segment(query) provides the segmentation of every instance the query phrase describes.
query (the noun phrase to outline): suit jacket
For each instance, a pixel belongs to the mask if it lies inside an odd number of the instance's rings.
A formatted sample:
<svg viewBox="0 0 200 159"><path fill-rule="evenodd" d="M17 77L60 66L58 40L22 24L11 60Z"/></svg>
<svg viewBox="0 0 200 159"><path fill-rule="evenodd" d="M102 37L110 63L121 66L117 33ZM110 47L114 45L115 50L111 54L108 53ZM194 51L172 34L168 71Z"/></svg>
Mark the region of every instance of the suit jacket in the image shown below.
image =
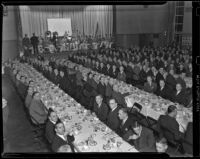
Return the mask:
<svg viewBox="0 0 200 159"><path fill-rule="evenodd" d="M104 103L102 102L101 106L99 107L96 102L96 100L94 103L93 110L96 114L99 119L104 122L105 122L108 114L108 106Z"/></svg>
<svg viewBox="0 0 200 159"><path fill-rule="evenodd" d="M134 142L133 143L136 149L140 151L141 152L155 152L155 140L152 130L149 129L145 127L142 127L142 130L139 138L135 140L131 140L130 142ZM133 130L129 130L124 136L123 138L127 141L129 137L130 136L134 134Z"/></svg>
<svg viewBox="0 0 200 159"><path fill-rule="evenodd" d="M182 134L179 131L179 125L175 118L173 118L168 115L161 115L158 120L158 131L162 133L159 135L163 136L166 132L163 132L161 128L162 127L163 127L168 130L172 132L174 134L174 138L176 140L180 140L178 139L182 138ZM168 137L168 135L166 136L165 134L166 139L169 140L174 140L172 139L170 138L172 137Z"/></svg>
<svg viewBox="0 0 200 159"><path fill-rule="evenodd" d="M173 90L171 90L165 85L163 89L161 91L161 89L159 86L156 92L156 96L157 95L165 99L170 99L170 95L172 91Z"/></svg>
<svg viewBox="0 0 200 159"><path fill-rule="evenodd" d="M118 72L116 69L115 72L111 71L111 75L109 75L113 78L117 78Z"/></svg>
<svg viewBox="0 0 200 159"><path fill-rule="evenodd" d="M124 107L126 107L126 103L124 98L126 95L127 94L122 94L119 92L117 92L113 90L112 93L112 98L114 98L118 104L119 104Z"/></svg>
<svg viewBox="0 0 200 159"><path fill-rule="evenodd" d="M181 104L185 106L187 105L186 96L185 97L185 92L182 90L177 96L177 91L176 91L172 93L172 97L171 98L173 102L176 102Z"/></svg>
<svg viewBox="0 0 200 159"><path fill-rule="evenodd" d="M121 73L119 72L117 76L117 79L122 81L126 82L126 76L125 72Z"/></svg>
<svg viewBox="0 0 200 159"><path fill-rule="evenodd" d="M120 125L118 130L118 134L121 136L124 136L129 130L133 122L133 119L130 117L128 117L128 118L123 125L121 120Z"/></svg>
<svg viewBox="0 0 200 159"><path fill-rule="evenodd" d="M64 145L69 144L72 149L72 143L74 140L74 136L71 136L67 135L67 140L66 141L62 139L62 138L57 135L56 134L52 142L52 150L55 152L57 152L60 147Z"/></svg>
<svg viewBox="0 0 200 159"><path fill-rule="evenodd" d="M155 93L157 89L157 84L153 82L152 83L150 87L150 85L147 81L144 85L144 90L150 93Z"/></svg>
<svg viewBox="0 0 200 159"><path fill-rule="evenodd" d="M113 75L112 74L112 70L111 66L108 70L106 66L105 71L106 71L105 74L109 76Z"/></svg>
<svg viewBox="0 0 200 159"><path fill-rule="evenodd" d="M183 147L184 149L187 153L192 154L193 152L193 123L191 122L189 122L185 133L184 136L184 140L186 140L186 142L183 142ZM186 143L187 142L189 143Z"/></svg>
<svg viewBox="0 0 200 159"><path fill-rule="evenodd" d="M107 84L105 94L107 98L108 96L108 98L112 96L112 91L113 91L111 86L109 85L111 84Z"/></svg>
<svg viewBox="0 0 200 159"><path fill-rule="evenodd" d="M59 85L61 89L62 89L67 93L69 90L70 92L70 85L69 81L65 75L64 77L60 77L59 80L59 84L61 85Z"/></svg>
<svg viewBox="0 0 200 159"><path fill-rule="evenodd" d="M112 130L117 131L119 127L120 122L118 116L118 112L120 108L119 106L113 111L110 110L107 117L107 122L108 128L109 126Z"/></svg>
<svg viewBox="0 0 200 159"><path fill-rule="evenodd" d="M156 76L156 81L157 85L159 85L159 81L162 80L164 80L164 77L163 76L159 71Z"/></svg>
<svg viewBox="0 0 200 159"><path fill-rule="evenodd" d="M103 96L105 96L105 86L101 84L101 82L97 85L97 89L98 93L99 93Z"/></svg>
<svg viewBox="0 0 200 159"><path fill-rule="evenodd" d="M54 138L56 133L55 132L55 126L49 119L46 124L45 131L45 136L49 143L53 143L52 142Z"/></svg>
<svg viewBox="0 0 200 159"><path fill-rule="evenodd" d="M32 117L33 118L40 124L44 124L47 118L47 114L45 110L45 107L41 101L36 101L38 100L33 99L31 102L29 109L29 112ZM34 119L33 122L35 122Z"/></svg>
<svg viewBox="0 0 200 159"><path fill-rule="evenodd" d="M183 90L187 89L186 88L186 83L182 78L178 77L176 80L176 83L180 83L182 87Z"/></svg>
<svg viewBox="0 0 200 159"><path fill-rule="evenodd" d="M139 74L140 81L143 86L146 81L147 77L147 73L142 69Z"/></svg>
<svg viewBox="0 0 200 159"><path fill-rule="evenodd" d="M133 73L133 71L131 67L129 66L127 66L126 73L127 80L128 79L132 79Z"/></svg>
<svg viewBox="0 0 200 159"><path fill-rule="evenodd" d="M32 95L31 97L28 93L25 100L25 104L26 108L30 109L29 108L30 105L32 100Z"/></svg>
<svg viewBox="0 0 200 159"><path fill-rule="evenodd" d="M174 77L170 74L168 74L166 78L166 85L173 90L175 90L176 85L176 81Z"/></svg>
<svg viewBox="0 0 200 159"><path fill-rule="evenodd" d="M23 99L24 100L25 99L28 86L27 86L20 81L19 80L18 90L20 95Z"/></svg>

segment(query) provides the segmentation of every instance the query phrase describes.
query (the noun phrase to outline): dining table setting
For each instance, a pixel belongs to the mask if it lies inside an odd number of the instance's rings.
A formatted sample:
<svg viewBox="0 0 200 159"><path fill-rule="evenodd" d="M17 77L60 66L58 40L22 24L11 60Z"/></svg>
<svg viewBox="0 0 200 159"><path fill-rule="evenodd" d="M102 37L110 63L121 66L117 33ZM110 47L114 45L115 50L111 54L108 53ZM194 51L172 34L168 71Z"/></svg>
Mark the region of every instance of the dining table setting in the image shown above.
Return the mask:
<svg viewBox="0 0 200 159"><path fill-rule="evenodd" d="M36 87L34 88L41 94L41 100L46 108L47 109L52 108L57 114L60 119L64 124L66 130L74 135L75 139L74 143L77 145L81 152L139 152L134 147L125 141L113 131L105 124L98 119L95 114L87 110L79 103L75 101L72 97L67 94L60 88L44 77L43 75L27 64L19 64L18 62L19 69L22 69L24 74L28 73L30 77L34 82ZM115 85L117 85L117 91L123 94L128 93L128 95L124 98L126 103L129 108L133 106L136 102L142 105L141 113L145 116L153 118L154 120L158 120L160 116L165 114L169 105L175 105L177 108L177 115L176 119L179 124L179 130L184 133L186 129L189 122L193 122L193 117L192 108L186 108L178 103L174 103L170 101L158 96L144 91L138 88L126 83L122 81L117 80L110 77L91 70L82 66L78 68L81 73L85 78L89 72L95 75L95 81L100 80L101 77L108 80L113 80ZM81 66L68 60L68 65L71 69L75 66Z"/></svg>
<svg viewBox="0 0 200 159"><path fill-rule="evenodd" d="M95 114L91 112L86 109L79 103L57 86L47 79L40 73L27 64L19 64L17 68L23 70L22 74L30 78L34 82L33 87L36 89L34 90L39 92L41 99L44 105L47 110L50 108L54 110L57 114L59 118L65 125L66 132L70 133L74 135L75 139L74 143L78 146L80 152L138 152L135 147L131 145L127 142L123 140L120 136L113 131L105 124L99 120ZM30 72L31 69L31 74Z"/></svg>

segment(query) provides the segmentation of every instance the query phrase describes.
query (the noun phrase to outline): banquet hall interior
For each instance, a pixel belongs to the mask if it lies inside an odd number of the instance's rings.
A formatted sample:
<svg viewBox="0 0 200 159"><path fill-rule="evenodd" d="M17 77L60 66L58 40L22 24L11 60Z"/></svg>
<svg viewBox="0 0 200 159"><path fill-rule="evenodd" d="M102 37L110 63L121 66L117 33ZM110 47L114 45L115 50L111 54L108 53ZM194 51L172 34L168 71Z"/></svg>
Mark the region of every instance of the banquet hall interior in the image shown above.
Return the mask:
<svg viewBox="0 0 200 159"><path fill-rule="evenodd" d="M3 124L2 128L3 136L3 153L50 153L111 152L130 152L135 154L145 152L152 152L156 154L164 153L172 157L176 156L193 157L193 129L192 60L192 1L168 1L162 4L152 5L68 5L13 5L3 6L2 43L2 110Z"/></svg>

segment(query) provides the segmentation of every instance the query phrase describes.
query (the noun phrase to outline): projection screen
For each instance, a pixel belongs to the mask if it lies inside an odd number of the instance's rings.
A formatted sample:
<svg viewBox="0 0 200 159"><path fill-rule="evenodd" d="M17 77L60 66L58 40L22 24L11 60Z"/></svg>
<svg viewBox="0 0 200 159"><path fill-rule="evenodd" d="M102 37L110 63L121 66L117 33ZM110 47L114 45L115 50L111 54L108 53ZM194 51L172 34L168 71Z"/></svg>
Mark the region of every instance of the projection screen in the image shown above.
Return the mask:
<svg viewBox="0 0 200 159"><path fill-rule="evenodd" d="M63 36L67 30L68 35L71 36L72 34L71 19L72 18L56 18L52 19L51 17L51 19L47 19L48 29L49 31L53 32L57 31L58 32L58 36Z"/></svg>

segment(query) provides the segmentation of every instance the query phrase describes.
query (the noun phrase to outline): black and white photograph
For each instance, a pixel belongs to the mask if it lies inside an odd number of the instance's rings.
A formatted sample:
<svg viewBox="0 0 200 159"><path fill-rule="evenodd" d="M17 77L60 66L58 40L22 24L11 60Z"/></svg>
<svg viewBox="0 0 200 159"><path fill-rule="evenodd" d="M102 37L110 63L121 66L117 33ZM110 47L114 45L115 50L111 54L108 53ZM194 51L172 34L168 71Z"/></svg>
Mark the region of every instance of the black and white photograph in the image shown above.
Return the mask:
<svg viewBox="0 0 200 159"><path fill-rule="evenodd" d="M68 4L58 5L27 5L3 5L2 23L2 113L3 123L2 130L3 150L2 154L9 153L25 153L65 154L74 153L78 154L87 153L123 153L138 154L143 153L166 154L170 157L193 157L193 107L193 79L192 18L192 1L166 1L158 4L147 3L126 5L110 4L82 4L72 5Z"/></svg>

